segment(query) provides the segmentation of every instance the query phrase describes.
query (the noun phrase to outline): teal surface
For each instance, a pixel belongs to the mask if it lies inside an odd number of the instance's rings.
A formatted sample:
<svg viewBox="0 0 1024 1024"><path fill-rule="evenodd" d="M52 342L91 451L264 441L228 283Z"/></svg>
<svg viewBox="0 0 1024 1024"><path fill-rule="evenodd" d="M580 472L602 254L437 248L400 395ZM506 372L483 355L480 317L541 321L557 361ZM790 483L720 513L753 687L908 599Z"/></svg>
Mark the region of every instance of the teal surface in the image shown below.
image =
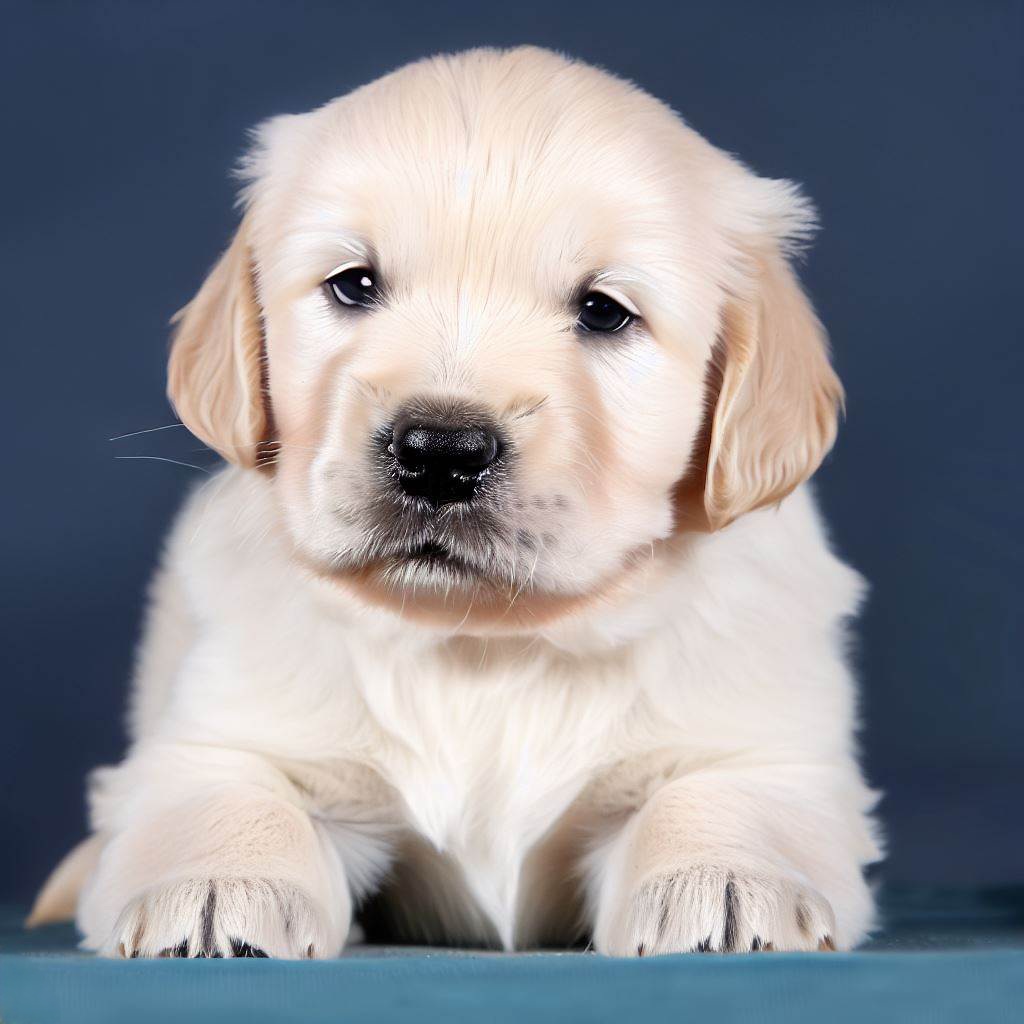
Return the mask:
<svg viewBox="0 0 1024 1024"><path fill-rule="evenodd" d="M862 950L851 954L777 954L669 956L621 962L582 952L503 954L396 947L357 947L338 960L319 962L256 960L100 960L77 951L70 926L25 932L14 909L0 916L0 1020L5 1024L116 1024L120 1021L169 1022L299 1022L392 1021L503 1022L640 1021L869 1022L1019 1022L1024 1020L1024 889L1006 889L975 893L904 891L885 896L886 929Z"/></svg>

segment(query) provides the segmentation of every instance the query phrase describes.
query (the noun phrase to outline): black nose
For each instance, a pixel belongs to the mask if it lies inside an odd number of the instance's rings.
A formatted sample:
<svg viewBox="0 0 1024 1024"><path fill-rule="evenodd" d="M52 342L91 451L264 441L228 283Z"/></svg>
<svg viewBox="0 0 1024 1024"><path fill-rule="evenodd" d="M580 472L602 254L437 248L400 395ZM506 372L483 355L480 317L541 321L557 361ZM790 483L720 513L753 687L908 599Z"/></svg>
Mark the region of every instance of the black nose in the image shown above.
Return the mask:
<svg viewBox="0 0 1024 1024"><path fill-rule="evenodd" d="M407 419L395 424L390 447L397 465L398 482L407 495L426 498L434 507L471 500L484 476L499 456L500 445L496 434L487 427L476 425L447 426L415 419Z"/></svg>

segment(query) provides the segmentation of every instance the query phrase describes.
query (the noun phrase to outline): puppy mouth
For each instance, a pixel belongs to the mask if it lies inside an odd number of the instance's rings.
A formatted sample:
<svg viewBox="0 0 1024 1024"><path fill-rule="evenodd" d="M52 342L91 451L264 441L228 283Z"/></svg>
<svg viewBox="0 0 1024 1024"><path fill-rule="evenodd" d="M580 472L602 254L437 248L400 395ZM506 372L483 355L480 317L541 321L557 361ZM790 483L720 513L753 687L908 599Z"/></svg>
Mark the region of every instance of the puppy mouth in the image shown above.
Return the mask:
<svg viewBox="0 0 1024 1024"><path fill-rule="evenodd" d="M399 555L398 560L414 565L422 565L430 567L444 567L463 572L468 574L472 572L471 567L463 560L442 544L432 541L422 543Z"/></svg>
<svg viewBox="0 0 1024 1024"><path fill-rule="evenodd" d="M425 499L397 493L393 487L386 487L366 514L364 538L351 553L350 565L367 569L384 577L391 585L399 587L437 586L445 590L455 587L507 587L515 573L514 547L509 540L505 506L492 495L476 499L471 506L454 504L440 508L432 507Z"/></svg>
<svg viewBox="0 0 1024 1024"><path fill-rule="evenodd" d="M435 540L426 540L392 552L380 560L378 566L392 582L404 585L433 582L447 586L454 584L478 584L485 581L487 575L481 568L454 551L451 547Z"/></svg>

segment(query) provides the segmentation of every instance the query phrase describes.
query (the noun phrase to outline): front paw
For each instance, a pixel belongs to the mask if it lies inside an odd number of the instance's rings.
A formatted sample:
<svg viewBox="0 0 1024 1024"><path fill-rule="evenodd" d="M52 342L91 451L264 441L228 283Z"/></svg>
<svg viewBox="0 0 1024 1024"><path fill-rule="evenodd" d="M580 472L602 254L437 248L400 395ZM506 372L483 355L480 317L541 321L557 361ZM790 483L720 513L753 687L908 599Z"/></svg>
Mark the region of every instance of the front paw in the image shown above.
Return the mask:
<svg viewBox="0 0 1024 1024"><path fill-rule="evenodd" d="M738 952L768 950L834 950L835 923L832 908L826 899L810 887L780 873L749 871L701 864L652 877L635 888L606 939L604 952L625 957L684 952Z"/></svg>
<svg viewBox="0 0 1024 1024"><path fill-rule="evenodd" d="M116 957L245 957L314 958L332 955L338 950L331 948L327 915L293 885L253 879L220 879L216 880L188 880L155 888L134 899L121 913L114 931L101 953Z"/></svg>

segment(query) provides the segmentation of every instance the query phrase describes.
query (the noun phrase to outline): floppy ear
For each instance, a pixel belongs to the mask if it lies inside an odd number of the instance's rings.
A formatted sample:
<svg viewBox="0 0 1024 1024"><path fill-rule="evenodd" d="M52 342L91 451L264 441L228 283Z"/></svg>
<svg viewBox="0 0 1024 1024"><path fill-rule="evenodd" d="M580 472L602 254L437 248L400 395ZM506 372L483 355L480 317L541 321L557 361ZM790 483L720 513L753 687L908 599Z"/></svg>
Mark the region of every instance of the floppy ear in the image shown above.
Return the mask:
<svg viewBox="0 0 1024 1024"><path fill-rule="evenodd" d="M748 511L780 501L815 471L835 440L838 416L843 402L843 389L830 364L825 333L783 253L776 246L753 257L754 281L750 295L730 301L724 310L721 337L721 386L713 416L704 491L704 509L711 529L718 529Z"/></svg>
<svg viewBox="0 0 1024 1024"><path fill-rule="evenodd" d="M175 329L168 367L168 395L183 423L200 439L230 461L246 467L256 464L261 442L266 441L267 419L263 390L263 334L249 243L247 222L244 218L229 248L209 274L195 297L174 318Z"/></svg>

